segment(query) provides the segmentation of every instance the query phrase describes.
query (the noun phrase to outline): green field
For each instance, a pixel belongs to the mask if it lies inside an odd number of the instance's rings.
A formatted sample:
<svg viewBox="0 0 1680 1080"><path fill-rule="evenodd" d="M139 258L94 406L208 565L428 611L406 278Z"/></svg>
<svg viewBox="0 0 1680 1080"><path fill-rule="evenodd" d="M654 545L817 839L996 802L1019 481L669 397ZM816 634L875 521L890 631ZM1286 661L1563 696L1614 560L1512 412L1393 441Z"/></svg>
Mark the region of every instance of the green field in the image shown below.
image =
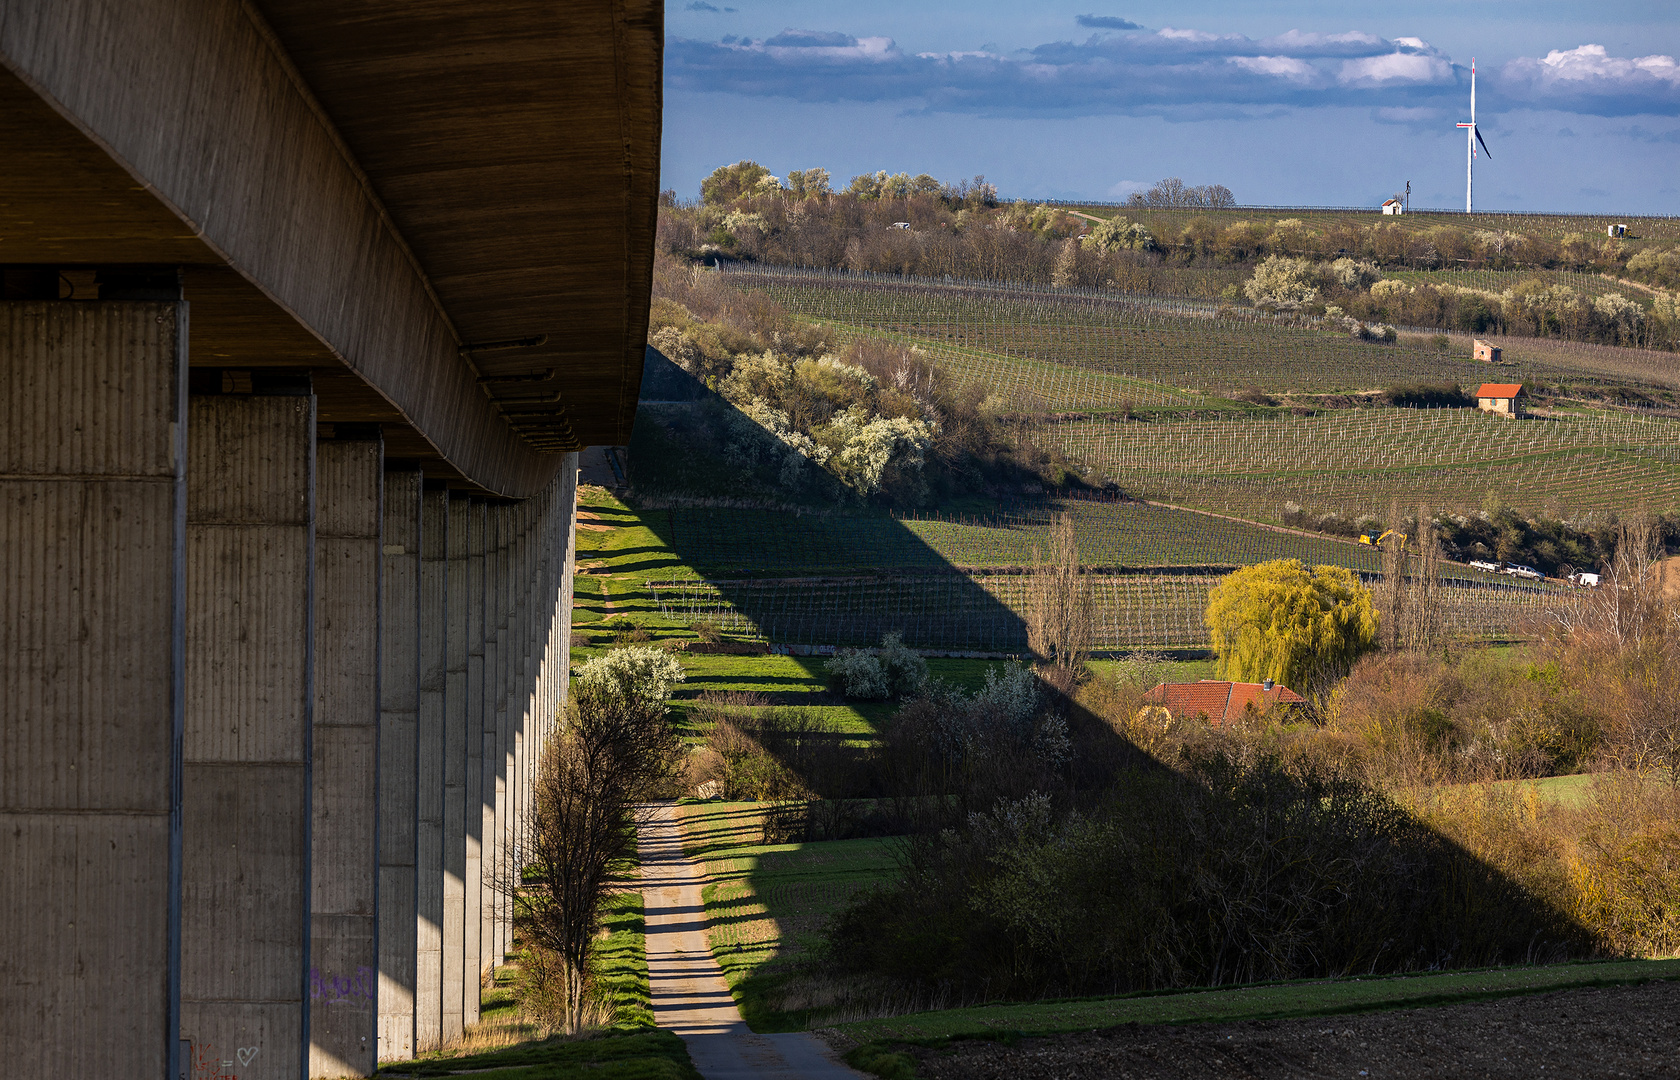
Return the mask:
<svg viewBox="0 0 1680 1080"><path fill-rule="evenodd" d="M1289 557L1371 571L1381 568L1376 551L1348 540L1262 528L1240 521L1225 521L1177 509L1132 502L1038 500L1029 505L975 502L971 512L910 510L892 513L801 515L750 509L691 507L652 510L642 515L658 538L680 554L684 564L703 577L775 577L888 570L936 570L951 567L1013 567L1033 564L1035 551L1048 552L1053 524L1063 512L1071 516L1084 565L1103 567L1230 566ZM632 572L646 581L681 581L661 559L647 560L661 569Z"/></svg>
<svg viewBox="0 0 1680 1080"><path fill-rule="evenodd" d="M918 346L959 376L980 382L1013 407L1038 412L1231 406L1215 396L1252 388L1275 394L1364 392L1401 383L1450 382L1473 386L1496 375L1500 380L1561 382L1586 387L1628 384L1675 388L1674 354L1525 337L1496 337L1506 352L1498 369L1471 360L1469 336L1446 333L1448 351L1438 351L1436 331L1405 335L1394 345L1354 340L1339 330L1210 300L991 284L949 284L927 280L758 267L727 272L725 279L733 288L762 292L792 312L833 327L843 336L863 332ZM1638 288L1592 277L1604 289L1644 297Z"/></svg>
<svg viewBox="0 0 1680 1080"><path fill-rule="evenodd" d="M799 966L819 938L825 919L840 908L855 891L889 875L895 866L889 839L862 839L800 844L764 845L760 838L765 803L684 803L685 848L702 862L710 882L701 892L710 926L707 937L747 1022L757 1031L802 1030L811 1016L810 993L801 994L798 984L814 981Z"/></svg>
<svg viewBox="0 0 1680 1080"><path fill-rule="evenodd" d="M579 564L573 657L578 662L617 641L619 627L631 620L655 640L698 641L698 624L711 624L736 641L799 647L876 644L886 633L899 632L907 644L924 649L1018 655L1026 649L1025 614L1030 607L1029 578L1009 568L1032 564L1035 550L1047 551L1050 523L1063 510L1073 517L1083 562L1101 568L1089 576L1096 614L1094 648L1105 651L1206 646L1209 637L1203 619L1208 591L1231 567L1286 557L1344 566L1370 574L1379 568L1375 551L1362 545L1166 508L1130 503L1066 502L1026 513L964 514L904 520L881 514L819 516L719 508L654 509L641 515L605 493L589 492L582 506L594 528L579 532ZM1449 567L1442 601L1450 633L1471 640L1506 637L1560 596L1557 591ZM691 675L679 698L687 700L709 689L761 692L779 704L802 704L825 685L821 659L809 656L747 656L688 654ZM825 706L838 730L861 737L881 722L879 705Z"/></svg>
<svg viewBox="0 0 1680 1080"><path fill-rule="evenodd" d="M1141 498L1260 521L1277 521L1287 500L1317 512L1384 513L1390 500L1461 511L1475 510L1494 491L1509 505L1556 516L1680 508L1680 418L1572 405L1514 423L1467 409L1336 408L1327 411L1256 407L1210 395L1366 392L1407 382L1543 381L1595 394L1648 396L1677 383L1673 355L1535 339L1503 339L1507 360L1497 369L1467 360L1467 339L1439 353L1428 335L1405 335L1397 345L1361 342L1332 331L1198 301L756 269L729 273L730 285L763 291L794 312L853 332L881 335L923 348L959 378L975 382L992 398L1024 413L1030 436ZM957 547L956 563L993 562L1011 546L979 535L943 546L930 529L930 547ZM1114 563L1149 562L1148 551L1116 550Z"/></svg>
<svg viewBox="0 0 1680 1080"><path fill-rule="evenodd" d="M1453 1004L1577 987L1616 985L1680 978L1680 960L1644 960L1570 964L1370 978L1264 984L1249 986L952 1009L838 1025L840 1031L861 1042L942 1039L956 1036L1037 1035L1097 1029L1128 1023L1170 1024L1271 1019Z"/></svg>
<svg viewBox="0 0 1680 1080"><path fill-rule="evenodd" d="M1470 381L1485 376L1486 366L1473 363L1466 354L1441 354L1425 344L1393 345L1356 341L1343 333L1296 324L1295 320L1203 301L1093 293L1049 292L1009 286L952 285L761 269L731 271L727 279L733 287L761 291L794 313L833 325L867 331L918 345L959 376L978 381L1013 407L1031 411L1112 410L1142 405L1207 406L1187 395L1226 394L1238 390L1335 392L1374 389L1400 382Z"/></svg>

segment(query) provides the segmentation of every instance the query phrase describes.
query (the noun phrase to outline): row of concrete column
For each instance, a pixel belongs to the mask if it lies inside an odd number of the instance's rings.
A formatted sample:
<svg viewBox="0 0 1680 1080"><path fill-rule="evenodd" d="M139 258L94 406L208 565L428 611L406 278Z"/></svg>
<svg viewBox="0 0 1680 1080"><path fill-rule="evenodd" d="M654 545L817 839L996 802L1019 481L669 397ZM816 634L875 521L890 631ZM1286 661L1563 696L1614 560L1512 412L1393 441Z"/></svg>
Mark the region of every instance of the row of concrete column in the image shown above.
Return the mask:
<svg viewBox="0 0 1680 1080"><path fill-rule="evenodd" d="M576 462L541 495L518 503L472 497L385 462L377 428L319 425L308 378L188 378L186 303L101 301L0 303L0 540L0 826L6 845L0 891L0 1042L19 1075L286 1078L368 1075L378 1059L405 1058L453 1039L478 1018L479 986L510 948L510 895L538 760L565 698Z"/></svg>

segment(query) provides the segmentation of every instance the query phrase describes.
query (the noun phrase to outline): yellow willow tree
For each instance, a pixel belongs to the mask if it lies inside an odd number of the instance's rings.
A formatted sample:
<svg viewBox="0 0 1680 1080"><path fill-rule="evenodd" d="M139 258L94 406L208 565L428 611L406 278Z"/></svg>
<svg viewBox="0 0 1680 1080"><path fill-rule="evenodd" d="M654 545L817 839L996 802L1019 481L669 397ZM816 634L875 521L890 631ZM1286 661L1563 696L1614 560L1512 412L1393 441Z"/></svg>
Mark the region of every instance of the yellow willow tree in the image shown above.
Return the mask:
<svg viewBox="0 0 1680 1080"><path fill-rule="evenodd" d="M1376 646L1377 622L1370 591L1347 569L1329 566L1307 567L1300 561L1288 558L1235 570L1210 591L1206 619L1218 659L1218 677L1235 681L1261 681L1269 678L1304 694L1327 690L1332 682L1347 672L1358 657Z"/></svg>

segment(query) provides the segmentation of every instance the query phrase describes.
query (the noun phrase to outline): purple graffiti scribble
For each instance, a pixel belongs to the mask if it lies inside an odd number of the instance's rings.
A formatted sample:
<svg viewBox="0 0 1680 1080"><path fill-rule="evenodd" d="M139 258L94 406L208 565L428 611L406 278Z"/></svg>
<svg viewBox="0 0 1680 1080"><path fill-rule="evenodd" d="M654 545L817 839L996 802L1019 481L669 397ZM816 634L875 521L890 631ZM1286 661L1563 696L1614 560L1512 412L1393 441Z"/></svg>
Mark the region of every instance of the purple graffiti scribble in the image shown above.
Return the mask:
<svg viewBox="0 0 1680 1080"><path fill-rule="evenodd" d="M318 968L311 968L310 973L312 999L328 1005L345 1004L360 1006L369 1005L375 1000L375 974L372 968L362 965L353 976L324 973Z"/></svg>

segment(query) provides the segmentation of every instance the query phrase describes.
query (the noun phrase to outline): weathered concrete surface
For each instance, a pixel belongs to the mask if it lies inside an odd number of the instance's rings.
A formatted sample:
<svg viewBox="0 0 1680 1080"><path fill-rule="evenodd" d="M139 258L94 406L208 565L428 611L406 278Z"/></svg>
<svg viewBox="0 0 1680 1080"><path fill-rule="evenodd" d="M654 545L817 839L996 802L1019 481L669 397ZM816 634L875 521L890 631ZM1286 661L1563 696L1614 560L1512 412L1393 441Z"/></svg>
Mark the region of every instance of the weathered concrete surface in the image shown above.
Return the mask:
<svg viewBox="0 0 1680 1080"><path fill-rule="evenodd" d="M186 304L185 303L0 303L0 633L0 912L0 1039L8 1069L19 1076L163 1076L173 1067L175 962L170 902L178 895L179 863L171 844L172 788L180 769L174 741L181 721Z"/></svg>
<svg viewBox="0 0 1680 1080"><path fill-rule="evenodd" d="M384 480L384 515L380 636L379 914L378 1059L406 1060L415 1054L416 920L416 884L417 727L419 704L420 553L422 529L422 475L417 471L386 473Z"/></svg>
<svg viewBox="0 0 1680 1080"><path fill-rule="evenodd" d="M463 1023L470 1025L480 1021L480 990L484 966L483 933L484 883L483 875L484 813L485 618L485 505L476 498L468 504L466 525L468 652L467 675L466 767L464 800L465 864L463 991Z"/></svg>
<svg viewBox="0 0 1680 1080"><path fill-rule="evenodd" d="M441 488L426 490L423 494L420 585L420 683L417 746L418 775L416 813L417 846L416 863L416 1052L436 1049L442 1043L443 946L443 789L447 608L448 492Z"/></svg>
<svg viewBox="0 0 1680 1080"><path fill-rule="evenodd" d="M495 648L496 664L494 678L496 741L492 764L495 780L496 908L493 927L495 965L500 967L509 949L510 897L506 889L511 867L511 772L512 750L509 705L512 689L511 599L513 587L512 561L513 547L513 506L498 503L489 509L496 526L495 577L494 589L497 603Z"/></svg>
<svg viewBox="0 0 1680 1080"><path fill-rule="evenodd" d="M528 776L534 676L531 652L531 609L533 598L533 559L532 526L537 499L532 498L514 506L515 521L514 570L516 587L513 599L513 695L509 708L513 752L512 809L514 828L512 847L516 866L522 866L530 817Z"/></svg>
<svg viewBox="0 0 1680 1080"><path fill-rule="evenodd" d="M670 803L653 807L638 829L648 964L655 1023L682 1036L696 1067L707 1080L860 1080L862 1075L839 1062L825 1044L808 1034L759 1035L745 1025L706 939L706 919L700 891L705 879L700 866L682 851L681 826Z"/></svg>
<svg viewBox="0 0 1680 1080"><path fill-rule="evenodd" d="M310 1077L364 1076L374 1072L378 1039L375 1011L378 966L376 902L379 865L377 845L380 696L380 601L383 462L382 443L377 439L320 441L317 445L316 601L315 613L316 678L313 742L311 961L309 972Z"/></svg>
<svg viewBox="0 0 1680 1080"><path fill-rule="evenodd" d="M305 1069L308 1036L304 989L309 954L311 713L313 702L312 597L314 574L314 398L304 395L194 397L189 401L186 626L186 699L183 753L181 1037L192 1041L196 1058L240 1062L240 1080L295 1080Z"/></svg>
<svg viewBox="0 0 1680 1080"><path fill-rule="evenodd" d="M467 751L468 620L467 530L469 499L458 495L448 500L444 718L442 736L443 819L442 823L441 1037L446 1043L460 1037L464 1029L465 875L466 851L465 804Z"/></svg>
<svg viewBox="0 0 1680 1080"><path fill-rule="evenodd" d="M377 389L449 464L491 491L521 497L545 488L558 462L518 435L479 387L458 343L552 334L555 352L535 358L537 370L560 366L575 394L553 406L558 421L581 406L577 424L627 437L636 399L649 285L658 142L658 4L482 6L453 13L484 50L505 59L491 79L480 61L463 58L435 8L423 13L410 4L363 5L348 28L324 29L337 13L304 3L154 0L12 0L0 22L0 79L19 77L51 107L52 127L31 130L31 142L58 140L67 119L78 142L93 142L122 169L109 195L139 205L102 230L40 212L38 185L20 186L2 208L9 261L41 261L48 240L58 240L51 261L227 265L255 286L251 301L281 308L331 351L326 358ZM567 189L603 203L561 223L546 208L556 175L588 160L609 171ZM349 151L333 120L354 111L390 141ZM315 87L307 84L259 8L307 50ZM632 49L654 80L645 91L612 82ZM493 124L463 107L467 89L518 113ZM624 171L630 130L643 165L634 178ZM410 208L395 222L377 190ZM457 67L461 86L443 89L442 70ZM371 84L338 87L352 68ZM160 206L174 221L160 229L151 218ZM542 165L529 155L537 143L547 144ZM410 124L427 139L395 133ZM639 246L626 248L632 220ZM323 92L339 99L322 111ZM65 250L67 232L83 242Z"/></svg>

